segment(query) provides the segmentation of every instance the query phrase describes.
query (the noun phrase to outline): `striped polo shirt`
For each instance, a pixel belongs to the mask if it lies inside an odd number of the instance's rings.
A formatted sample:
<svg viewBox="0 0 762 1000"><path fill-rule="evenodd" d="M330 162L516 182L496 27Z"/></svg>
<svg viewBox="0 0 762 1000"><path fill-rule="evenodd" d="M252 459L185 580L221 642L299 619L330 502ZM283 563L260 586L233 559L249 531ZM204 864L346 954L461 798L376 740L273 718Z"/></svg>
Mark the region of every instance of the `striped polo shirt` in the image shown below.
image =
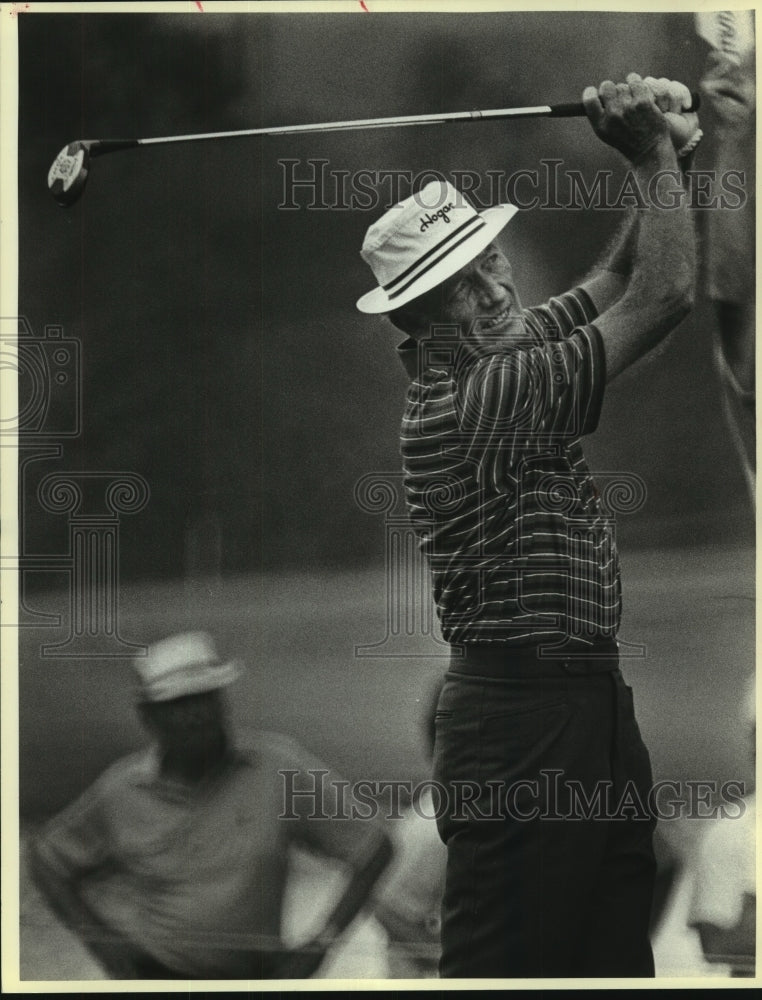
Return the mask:
<svg viewBox="0 0 762 1000"><path fill-rule="evenodd" d="M489 643L587 648L599 640L615 637L622 611L619 569L612 519L606 516L583 453L580 438L596 429L606 384L603 338L592 322L597 314L591 299L579 288L523 312L527 337L508 346L466 348L449 327L435 328L426 342L407 341L397 349L412 379L402 422L401 448L408 513L432 572L433 594L445 640L452 643Z"/></svg>

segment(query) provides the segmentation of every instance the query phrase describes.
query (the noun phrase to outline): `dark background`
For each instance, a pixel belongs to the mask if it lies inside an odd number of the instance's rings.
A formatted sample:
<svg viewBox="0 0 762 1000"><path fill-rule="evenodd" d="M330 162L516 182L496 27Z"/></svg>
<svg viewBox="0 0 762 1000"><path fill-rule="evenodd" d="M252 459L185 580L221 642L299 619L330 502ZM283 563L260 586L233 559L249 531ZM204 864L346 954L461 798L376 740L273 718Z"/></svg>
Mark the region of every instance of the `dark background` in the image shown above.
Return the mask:
<svg viewBox="0 0 762 1000"><path fill-rule="evenodd" d="M47 191L45 175L59 148L75 138L145 137L294 123L578 100L584 85L633 70L698 82L706 50L688 14L503 13L351 15L20 15L19 203L20 209L20 309L38 338L53 323L82 343L83 432L55 463L35 462L27 478L25 545L29 552L59 552L64 525L37 508L34 479L54 469L125 470L144 475L152 494L146 510L123 521L122 578L175 578L187 569L236 571L365 566L381 558L377 525L353 500L353 486L366 473L398 469L397 429L407 381L391 349L398 338L389 327L355 311L354 300L376 283L358 255L365 229L382 211L283 211L283 158L299 159L298 176L309 173L308 159L329 159L328 170L514 170L537 167L539 158L561 158L563 170L582 169L589 183L597 166L624 176L619 156L596 139L585 119L473 124L298 137L254 138L140 149L94 160L85 196L69 210L58 207ZM593 470L635 472L647 483L647 503L638 513L620 520L620 539L633 545L750 538L751 523L739 467L724 427L709 358L710 330L703 304L661 352L609 387L601 428L587 446ZM618 211L534 210L519 215L506 234L526 305L563 290L585 274L620 221Z"/></svg>
<svg viewBox="0 0 762 1000"><path fill-rule="evenodd" d="M355 300L376 283L358 253L366 228L382 211L282 211L282 159L327 158L330 170L534 170L541 158L558 158L591 181L597 167L625 174L618 155L597 141L585 119L479 124L298 137L244 139L133 150L95 160L83 199L65 210L47 193L46 174L58 150L73 139L136 137L578 100L585 85L634 71L698 84L707 49L695 34L692 14L558 13L363 14L348 15L20 14L19 303L35 338L55 324L81 343L82 432L64 441L56 460L36 458L23 471L22 550L45 560L67 551L68 519L42 510L35 490L47 472L138 472L151 487L148 505L119 523L120 628L123 639L141 644L190 626L213 630L224 652L243 657L251 669L232 702L236 721L289 730L353 778L425 775L420 720L428 689L446 664L432 636L409 635L405 654L360 660L353 648L381 640L387 624L384 517L364 512L354 500L355 483L368 473L398 471L398 428L407 382L392 349L399 338L389 327L355 311ZM753 667L753 519L742 472L722 414L711 356L713 327L705 298L662 348L609 386L599 432L585 446L594 473L636 473L647 486L646 504L617 523L624 572L626 641L645 644L647 658L626 662L657 777L732 778L748 776L747 737L738 717L744 679ZM127 659L70 659L42 653L43 646L66 638L68 593L65 580L46 568L23 576L30 610L64 615L59 627L21 629L21 814L44 816L89 782L107 761L139 741ZM583 277L619 224L619 211L536 210L518 214L505 234L525 305L541 301ZM51 420L71 406L71 382L51 392ZM711 129L695 166L712 164Z"/></svg>

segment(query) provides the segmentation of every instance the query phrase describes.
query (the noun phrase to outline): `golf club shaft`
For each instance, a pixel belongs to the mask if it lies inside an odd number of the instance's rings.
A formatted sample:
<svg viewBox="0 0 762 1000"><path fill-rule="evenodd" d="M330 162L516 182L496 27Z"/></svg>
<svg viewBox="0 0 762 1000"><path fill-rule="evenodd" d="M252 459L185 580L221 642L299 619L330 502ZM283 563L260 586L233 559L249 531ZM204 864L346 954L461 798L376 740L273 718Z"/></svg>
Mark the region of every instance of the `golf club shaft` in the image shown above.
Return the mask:
<svg viewBox="0 0 762 1000"><path fill-rule="evenodd" d="M142 145L153 145L252 136L279 136L291 134L347 131L406 126L443 124L468 121L500 120L525 117L584 117L586 113L582 103L564 103L550 106L536 106L480 110L437 114L394 117L271 127L245 130L123 140L91 140L90 152L92 156ZM698 95L694 94L690 110L696 110L699 105Z"/></svg>

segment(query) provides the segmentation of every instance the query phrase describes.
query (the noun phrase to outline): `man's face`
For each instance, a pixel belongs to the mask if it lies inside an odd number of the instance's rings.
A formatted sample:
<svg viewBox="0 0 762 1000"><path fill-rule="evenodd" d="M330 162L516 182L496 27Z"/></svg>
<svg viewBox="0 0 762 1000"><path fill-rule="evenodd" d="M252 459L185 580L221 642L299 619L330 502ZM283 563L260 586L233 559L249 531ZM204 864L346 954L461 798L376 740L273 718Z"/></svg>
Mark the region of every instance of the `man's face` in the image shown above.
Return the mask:
<svg viewBox="0 0 762 1000"><path fill-rule="evenodd" d="M189 764L208 763L222 757L227 747L227 731L224 707L219 692L215 690L181 697L162 702L144 704L144 715L157 737L164 751L182 758Z"/></svg>
<svg viewBox="0 0 762 1000"><path fill-rule="evenodd" d="M420 306L432 322L440 324L457 324L460 328L460 335L463 340L481 346L501 346L525 335L521 306L509 261L497 244L493 242L486 249L447 280L420 298Z"/></svg>

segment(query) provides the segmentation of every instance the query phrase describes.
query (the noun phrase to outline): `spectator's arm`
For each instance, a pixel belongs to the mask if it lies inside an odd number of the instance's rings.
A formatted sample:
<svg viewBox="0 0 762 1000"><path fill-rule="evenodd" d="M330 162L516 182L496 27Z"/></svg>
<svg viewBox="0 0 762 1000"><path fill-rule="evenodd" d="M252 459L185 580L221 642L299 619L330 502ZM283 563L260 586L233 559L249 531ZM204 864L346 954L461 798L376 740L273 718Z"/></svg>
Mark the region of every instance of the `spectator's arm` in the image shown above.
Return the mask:
<svg viewBox="0 0 762 1000"><path fill-rule="evenodd" d="M35 884L53 911L67 926L78 932L92 922L93 914L82 900L77 889L78 880L70 875L63 875L44 857L39 847L39 843L36 839L31 841L28 850L29 870Z"/></svg>
<svg viewBox="0 0 762 1000"><path fill-rule="evenodd" d="M319 937L327 946L348 926L368 899L374 886L392 858L393 850L390 838L385 834L381 834L374 848L366 855L355 862L350 879L342 895L330 915Z"/></svg>
<svg viewBox="0 0 762 1000"><path fill-rule="evenodd" d="M341 863L350 874L344 891L327 918L323 928L312 940L278 959L272 978L307 978L318 969L328 949L370 899L373 887L392 856L392 844L382 825L375 816L349 815L353 804L344 797L347 782L310 752L288 737L279 736L280 754L284 767L281 773L290 777L287 786L291 791L287 801L284 819L286 836L325 857ZM321 790L320 795L315 797L316 780Z"/></svg>
<svg viewBox="0 0 762 1000"><path fill-rule="evenodd" d="M353 866L352 874L341 896L328 917L321 931L312 939L286 955L274 972L273 978L303 979L312 976L321 965L328 950L357 915L369 898L374 886L391 859L393 851L390 839L384 833L368 855L358 858Z"/></svg>
<svg viewBox="0 0 762 1000"><path fill-rule="evenodd" d="M78 891L79 879L72 874L62 875L45 857L36 840L31 841L28 851L29 872L34 882L52 911L71 932L75 933L97 961L104 967L110 977L114 979L136 979L135 971L129 956L130 951L128 942L111 929L107 927L85 902Z"/></svg>

